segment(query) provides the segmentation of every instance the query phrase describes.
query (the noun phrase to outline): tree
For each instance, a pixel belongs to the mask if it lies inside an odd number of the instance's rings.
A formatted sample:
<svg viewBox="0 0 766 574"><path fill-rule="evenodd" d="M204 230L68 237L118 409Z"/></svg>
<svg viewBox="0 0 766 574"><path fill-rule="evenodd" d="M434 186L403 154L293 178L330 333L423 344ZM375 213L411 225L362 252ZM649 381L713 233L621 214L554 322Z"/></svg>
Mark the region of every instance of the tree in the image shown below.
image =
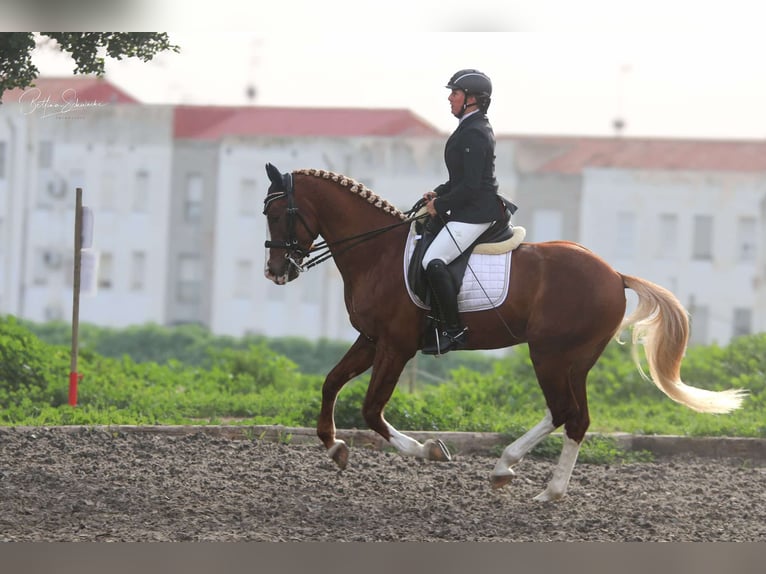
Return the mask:
<svg viewBox="0 0 766 574"><path fill-rule="evenodd" d="M57 48L71 55L75 62L74 73L103 75L105 70L105 56L119 60L125 57L136 57L146 62L152 60L154 56L161 52L168 51L179 52L181 48L170 43L167 33L133 32L42 32L41 36L54 41ZM11 33L0 33L0 98L5 90L30 86L39 75L39 71L32 61L32 53L36 46L35 34L31 32L15 32Z"/></svg>

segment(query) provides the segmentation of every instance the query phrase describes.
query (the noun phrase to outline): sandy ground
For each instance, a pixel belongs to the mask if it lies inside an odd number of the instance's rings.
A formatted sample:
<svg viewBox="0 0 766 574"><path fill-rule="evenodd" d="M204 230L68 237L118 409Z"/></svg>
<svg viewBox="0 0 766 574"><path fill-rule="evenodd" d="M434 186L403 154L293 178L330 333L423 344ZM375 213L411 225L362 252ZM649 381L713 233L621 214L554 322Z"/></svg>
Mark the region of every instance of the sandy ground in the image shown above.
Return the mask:
<svg viewBox="0 0 766 574"><path fill-rule="evenodd" d="M255 440L234 440L202 434L171 436L88 430L76 434L44 429L33 432L7 432L0 434L0 541L441 541L766 541L766 467L746 460L676 457L653 462L605 466L580 463L575 467L567 499L543 504L531 499L545 487L554 462L530 457L517 466L518 476L510 486L494 492L488 482L495 458L477 455L457 455L450 463L435 463L368 448L352 448L348 469L339 471L320 445L277 444Z"/></svg>

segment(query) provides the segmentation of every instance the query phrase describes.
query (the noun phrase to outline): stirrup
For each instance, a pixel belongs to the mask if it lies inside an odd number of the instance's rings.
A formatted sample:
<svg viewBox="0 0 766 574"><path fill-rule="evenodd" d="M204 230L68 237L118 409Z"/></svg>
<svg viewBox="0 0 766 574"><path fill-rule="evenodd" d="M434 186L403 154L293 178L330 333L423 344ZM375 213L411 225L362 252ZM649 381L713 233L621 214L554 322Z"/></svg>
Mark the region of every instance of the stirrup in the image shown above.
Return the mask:
<svg viewBox="0 0 766 574"><path fill-rule="evenodd" d="M426 343L421 350L422 353L428 355L442 355L452 350L459 350L464 348L466 344L467 327L454 329L434 329L434 340Z"/></svg>
<svg viewBox="0 0 766 574"><path fill-rule="evenodd" d="M457 333L453 332L456 330L446 330L442 332L442 336L448 339L455 348L465 345L467 336L468 328L463 326Z"/></svg>

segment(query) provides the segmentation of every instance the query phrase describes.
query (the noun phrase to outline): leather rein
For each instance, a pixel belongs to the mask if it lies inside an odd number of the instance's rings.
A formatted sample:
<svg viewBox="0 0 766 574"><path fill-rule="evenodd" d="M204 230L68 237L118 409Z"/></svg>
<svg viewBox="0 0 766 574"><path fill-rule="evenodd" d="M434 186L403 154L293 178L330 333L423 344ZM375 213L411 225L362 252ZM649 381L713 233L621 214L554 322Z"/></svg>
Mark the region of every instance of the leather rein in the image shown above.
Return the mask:
<svg viewBox="0 0 766 574"><path fill-rule="evenodd" d="M341 251L334 256L339 256L351 249L367 241L391 230L406 225L410 225L413 221L427 217L427 213L416 217L412 216L421 208L423 200L419 201L413 208L406 212L407 219L391 225L369 231L332 242L323 241L317 244L312 244L307 248L301 246L298 240L296 230L296 221L300 223L312 238L317 237L318 233L313 232L308 225L295 204L293 178L291 173L283 174L283 184L284 190L267 194L264 203L263 215L267 215L268 209L272 202L286 197L287 201L286 217L287 221L287 238L282 241L265 240L265 248L285 249L285 256L298 272L303 272L333 257L332 248L343 244L350 243ZM307 263L299 263L302 259L310 257L312 254L317 255L315 259Z"/></svg>

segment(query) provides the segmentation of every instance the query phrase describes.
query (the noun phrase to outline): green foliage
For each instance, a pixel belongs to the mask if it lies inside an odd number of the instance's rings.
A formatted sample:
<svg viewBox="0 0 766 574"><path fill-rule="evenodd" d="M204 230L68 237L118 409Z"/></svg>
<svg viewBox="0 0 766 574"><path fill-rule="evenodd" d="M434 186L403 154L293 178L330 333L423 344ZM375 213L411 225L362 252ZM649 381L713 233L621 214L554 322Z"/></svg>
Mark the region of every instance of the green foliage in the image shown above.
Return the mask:
<svg viewBox="0 0 766 574"><path fill-rule="evenodd" d="M11 318L7 319L0 318L0 408L7 408L20 402L37 403L44 403L56 406L67 403L67 391L58 378L60 373L66 377L70 355L62 348L50 348Z"/></svg>
<svg viewBox="0 0 766 574"><path fill-rule="evenodd" d="M79 386L78 408L67 405L70 329L66 324L31 325L9 318L0 318L0 425L128 424L275 424L314 427L319 412L324 375L345 352L349 344L324 341L313 343L296 338L214 337L202 327L189 325L167 328L151 325L118 330L81 325L79 371L85 375ZM766 335L737 338L728 347L696 347L688 350L681 373L688 384L710 389L747 388L751 391L742 409L730 415L707 415L694 412L671 401L651 383L643 379L633 363L629 346L610 345L589 376L589 401L592 433L620 432L701 436L766 436L766 424L763 419L766 360ZM546 406L525 345L500 358L458 352L436 360L426 356L414 361L419 370L433 362L441 366L444 383L417 384L415 393L400 384L384 411L388 422L403 430L502 432L509 444L542 418ZM338 428L367 428L361 412L369 381L368 372L349 382L337 398L335 417ZM584 443L580 460L598 463L640 459L641 453L623 453L611 439L593 435ZM551 436L535 448L533 456L557 457L561 447L561 436Z"/></svg>
<svg viewBox="0 0 766 574"><path fill-rule="evenodd" d="M0 34L0 98L5 90L10 89L29 86L39 74L38 68L33 64L31 54L35 47L35 42L33 34L28 32L6 32Z"/></svg>
<svg viewBox="0 0 766 574"><path fill-rule="evenodd" d="M167 33L143 32L43 32L42 36L55 41L58 49L71 55L75 63L74 74L95 74L101 77L104 73L105 59L101 54L119 60L125 57L135 57L147 62L160 52L169 51L179 52L179 47L170 43ZM17 32L13 33L0 33L0 97L5 90L18 87L22 88L32 85L39 74L38 68L33 64L31 54L36 45L35 36L32 32Z"/></svg>
<svg viewBox="0 0 766 574"><path fill-rule="evenodd" d="M191 324L168 327L149 324L118 329L85 324L80 324L78 340L81 353L93 352L108 357L118 358L127 355L137 362L153 362L165 364L173 360L192 366L210 368L215 361L218 353L225 350L246 350L253 346L263 345L294 362L301 373L325 376L343 356L350 347L350 343L323 339L314 342L298 337L267 338L259 335L250 335L240 338L213 335L203 326ZM463 367L479 373L491 371L496 359L480 353L458 352L437 358L418 356L409 363L419 371L416 376L417 386L430 385L435 381L448 379L452 370ZM24 322L25 326L46 343L60 345L69 345L71 340L71 326L63 321L40 324Z"/></svg>

